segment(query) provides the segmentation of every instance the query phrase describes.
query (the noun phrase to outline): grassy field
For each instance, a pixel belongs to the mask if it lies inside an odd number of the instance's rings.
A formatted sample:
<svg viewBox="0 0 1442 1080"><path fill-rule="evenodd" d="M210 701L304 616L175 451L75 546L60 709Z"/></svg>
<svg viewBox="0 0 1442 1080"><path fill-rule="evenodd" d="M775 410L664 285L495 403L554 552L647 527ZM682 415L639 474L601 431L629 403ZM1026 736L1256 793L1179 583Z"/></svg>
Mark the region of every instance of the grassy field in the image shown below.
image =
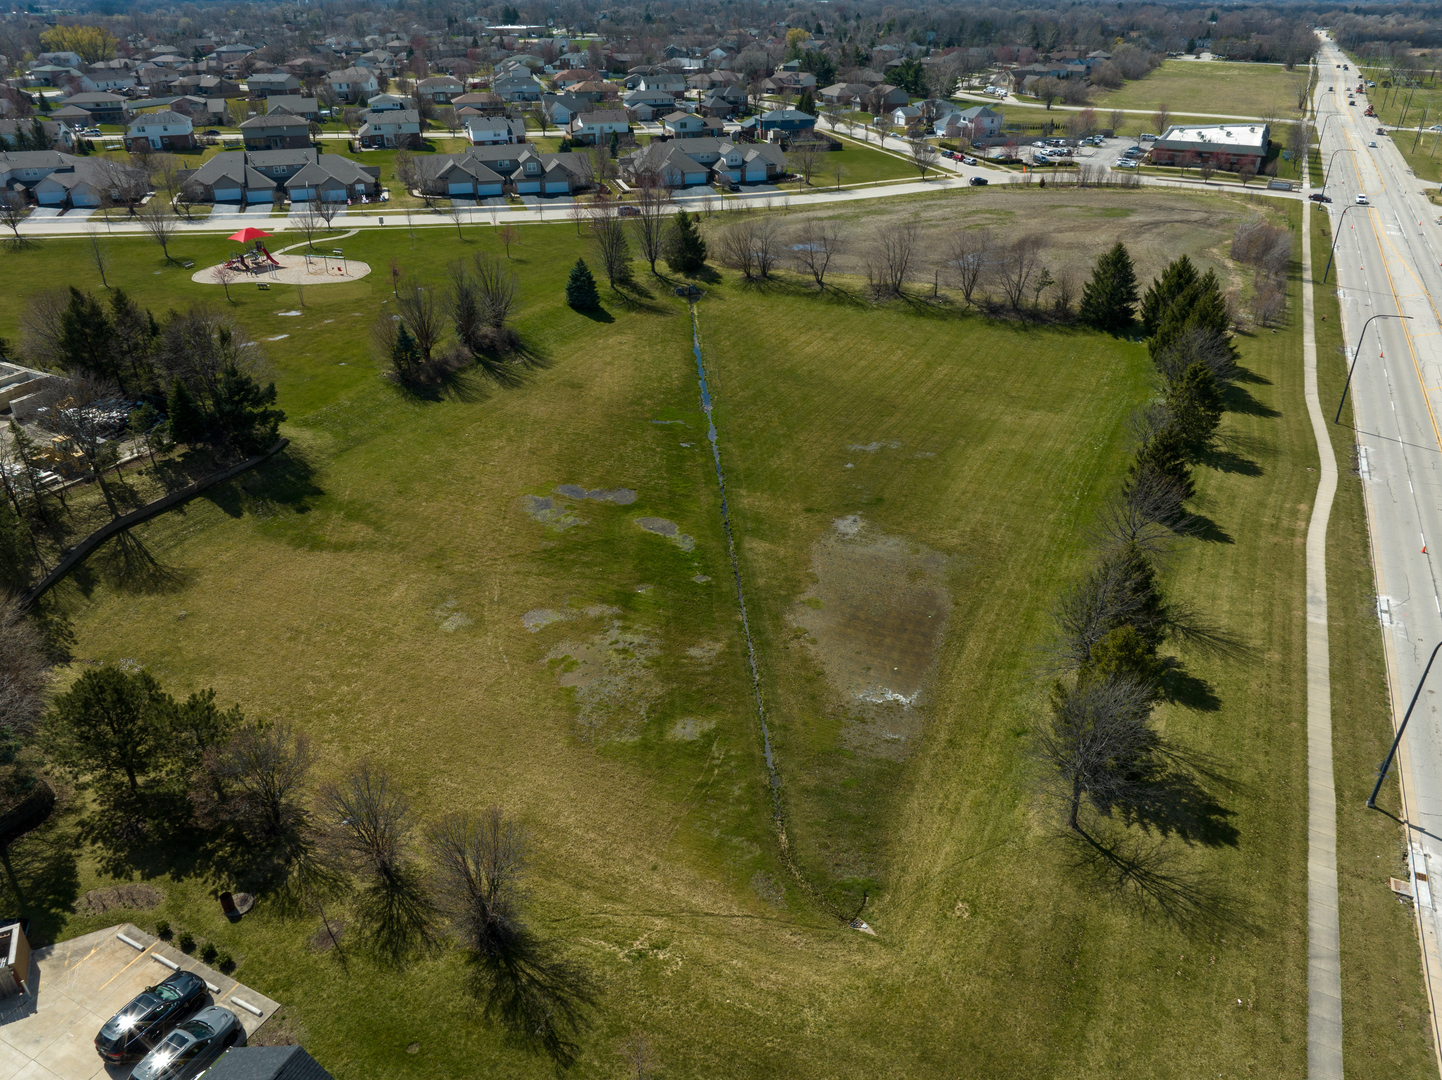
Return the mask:
<svg viewBox="0 0 1442 1080"><path fill-rule="evenodd" d="M840 183L846 185L868 183L897 179L918 179L919 173L907 157L882 150L873 144L841 137L843 148L823 155L811 182L812 187L834 186L837 182L837 168L841 170ZM781 186L792 189L805 188L805 184L799 181ZM822 128L829 134L834 133L829 129Z"/></svg>
<svg viewBox="0 0 1442 1080"><path fill-rule="evenodd" d="M1169 731L1218 760L1232 838L1174 850L1179 871L1213 876L1234 906L1224 924L1189 934L1092 885L1029 792L1028 736L1043 706L1036 665L1052 599L1081 570L1095 512L1126 466L1125 414L1153 392L1144 347L1080 331L988 322L943 303L862 304L848 278L824 298L788 279L757 289L722 275L697 308L792 850L817 903L788 874L777 848L685 309L659 282L596 321L560 303L565 271L584 248L572 225L526 226L512 260L523 282L519 328L536 363L517 387L472 383L435 402L405 398L380 379L364 333L387 298L383 271L354 284L237 293L236 313L269 352L297 463L254 474L138 531L165 574L125 584L102 554L61 589L82 661L138 659L177 693L209 685L253 715L295 719L319 740L324 776L369 753L395 769L424 815L497 801L529 822L537 842L537 924L596 974L603 1001L576 1075L613 1076L622 1038L649 1031L669 1076L1195 1076L1197 1060L1227 1075L1305 1073L1305 757L1301 551L1317 464L1301 396L1300 326L1238 339L1248 376L1230 399L1225 448L1198 471L1198 507L1214 527L1172 553L1166 589L1250 642L1246 663L1186 654L1197 688L1164 716ZM346 973L307 946L317 925L260 908L236 926L222 919L214 893L233 884L224 868L164 848L118 851L82 839L79 801L15 852L50 936L71 936L115 920L73 914L75 897L114 878L151 880L168 894L159 914L236 954L243 980L286 1004L287 1021L337 1077L543 1076L549 1067L506 1043L467 1006L459 963L439 957L398 976L357 959ZM1384 818L1342 819L1347 1036L1388 1075L1419 1076L1415 937L1373 856L1398 848ZM918 664L917 724L895 746L865 737L837 697L834 641L818 618L849 603L834 538L854 514L873 588L932 591L943 626ZM1220 270L1230 229L1253 205L1184 193L1080 193L1064 212L1050 191L976 195L968 217L1055 230L1071 259L1122 238L1137 245L1146 275L1181 250ZM1339 771L1378 756L1378 647L1364 581L1334 603L1339 726ZM346 254L440 280L448 259L497 246L484 228L352 236ZM154 246L118 241L114 279L158 312L222 295L161 261ZM78 243L52 240L0 260L13 296L86 279ZM577 523L534 521L523 499L567 484L635 489L635 505L562 500ZM1358 493L1343 484L1333 559L1358 558ZM886 211L954 218L965 195L900 200ZM689 551L635 525L639 515L665 516L695 541ZM184 237L175 254L204 266L224 253L225 241ZM840 929L826 909L857 907L879 936ZM851 237L870 235L874 207L841 214ZM17 302L0 311L0 335L15 338Z"/></svg>
<svg viewBox="0 0 1442 1080"><path fill-rule="evenodd" d="M1167 60L1145 78L1125 84L1117 90L1096 93L1092 105L1099 110L1118 108L1153 110L1164 103L1173 114L1194 113L1229 116L1293 118L1297 116L1297 85L1306 83L1307 71L1301 68L1291 73L1275 65Z"/></svg>

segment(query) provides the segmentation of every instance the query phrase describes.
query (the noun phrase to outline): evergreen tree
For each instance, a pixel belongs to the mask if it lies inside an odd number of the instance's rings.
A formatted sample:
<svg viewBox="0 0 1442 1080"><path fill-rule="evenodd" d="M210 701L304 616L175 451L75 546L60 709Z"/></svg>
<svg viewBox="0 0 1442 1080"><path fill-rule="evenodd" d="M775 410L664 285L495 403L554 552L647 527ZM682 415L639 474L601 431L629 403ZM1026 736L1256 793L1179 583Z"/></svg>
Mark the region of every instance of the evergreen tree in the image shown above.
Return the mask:
<svg viewBox="0 0 1442 1080"><path fill-rule="evenodd" d="M139 391L150 388L155 381L151 360L154 341L151 335L149 316L120 287L111 290L109 299L112 336L113 363L116 370L125 374L132 389Z"/></svg>
<svg viewBox="0 0 1442 1080"><path fill-rule="evenodd" d="M609 152L612 159L616 159L619 154L619 138L618 133L613 131L610 136L609 145Z"/></svg>
<svg viewBox="0 0 1442 1080"><path fill-rule="evenodd" d="M707 255L707 247L693 216L681 208L677 213L674 226L668 239L666 258L667 265L673 271L685 274L696 274L703 268Z"/></svg>
<svg viewBox="0 0 1442 1080"><path fill-rule="evenodd" d="M1203 360L1197 360L1163 389L1164 397L1184 441L1194 448L1207 445L1220 422L1223 409L1222 399L1211 369Z"/></svg>
<svg viewBox="0 0 1442 1080"><path fill-rule="evenodd" d="M30 585L33 551L28 528L9 498L0 499L0 590L16 593L24 592Z"/></svg>
<svg viewBox="0 0 1442 1080"><path fill-rule="evenodd" d="M120 383L125 390L125 384L115 366L113 352L114 339L113 328L102 307L89 293L83 293L71 285L69 303L61 315L59 344L62 363L68 372Z"/></svg>
<svg viewBox="0 0 1442 1080"><path fill-rule="evenodd" d="M167 740L167 720L174 703L147 671L130 672L108 665L85 671L68 690L55 699L43 723L40 742L52 761L76 777L97 776L106 786L120 787L123 782L132 795L138 792L140 778L149 773Z"/></svg>
<svg viewBox="0 0 1442 1080"><path fill-rule="evenodd" d="M176 378L172 382L167 398L167 414L170 439L176 443L194 446L205 442L207 429L205 417L195 397L180 379Z"/></svg>
<svg viewBox="0 0 1442 1080"><path fill-rule="evenodd" d="M1195 491L1186 452L1186 442L1178 425L1174 422L1164 425L1150 435L1138 450L1137 456L1129 470L1129 477L1134 480L1146 471L1154 471L1173 483L1183 498L1191 498Z"/></svg>
<svg viewBox="0 0 1442 1080"><path fill-rule="evenodd" d="M1195 268L1187 256L1183 256L1169 264L1160 277L1156 279L1148 289L1142 302L1141 317L1147 337L1154 335L1169 306L1175 298L1199 280Z"/></svg>
<svg viewBox="0 0 1442 1080"><path fill-rule="evenodd" d="M273 408L277 395L274 382L262 389L251 376L241 371L232 364L224 369L213 399L216 425L240 452L246 455L254 455L272 446L277 440L279 423L286 419L284 412Z"/></svg>
<svg viewBox="0 0 1442 1080"><path fill-rule="evenodd" d="M570 273L566 288L566 296L567 304L574 309L584 311L597 309L600 305L599 293L593 276L583 259L578 259Z"/></svg>
<svg viewBox="0 0 1442 1080"><path fill-rule="evenodd" d="M1137 297L1135 272L1128 251L1119 240L1111 250L1098 258L1092 277L1085 287L1079 310L1079 321L1084 325L1113 334L1126 330L1133 322Z"/></svg>
<svg viewBox="0 0 1442 1080"><path fill-rule="evenodd" d="M1194 329L1211 330L1228 342L1230 322L1226 302L1213 271L1209 270L1206 275L1184 288L1164 310L1148 343L1153 358L1187 332Z"/></svg>
<svg viewBox="0 0 1442 1080"><path fill-rule="evenodd" d="M404 380L412 377L424 361L420 347L402 321L391 351L391 360L397 375Z"/></svg>
<svg viewBox="0 0 1442 1080"><path fill-rule="evenodd" d="M814 117L817 116L819 111L815 103L814 93L808 88L803 90L794 107L798 111L805 113Z"/></svg>

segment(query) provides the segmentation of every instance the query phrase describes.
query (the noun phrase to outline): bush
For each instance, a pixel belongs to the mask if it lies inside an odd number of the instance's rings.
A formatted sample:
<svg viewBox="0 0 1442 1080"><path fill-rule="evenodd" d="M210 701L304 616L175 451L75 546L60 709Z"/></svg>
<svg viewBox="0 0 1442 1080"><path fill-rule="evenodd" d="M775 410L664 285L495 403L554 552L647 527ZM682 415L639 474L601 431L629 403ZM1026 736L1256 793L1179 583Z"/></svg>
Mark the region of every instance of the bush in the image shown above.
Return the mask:
<svg viewBox="0 0 1442 1080"><path fill-rule="evenodd" d="M223 973L228 975L232 973L236 967L236 962L228 952L224 952L219 955L217 965L218 969Z"/></svg>
<svg viewBox="0 0 1442 1080"><path fill-rule="evenodd" d="M200 957L202 961L208 964L212 964L216 959L218 955L218 950L216 946L213 942L207 942L202 948L200 952Z"/></svg>
<svg viewBox="0 0 1442 1080"><path fill-rule="evenodd" d="M170 923L166 920L161 919L155 923L155 932L157 937L163 940L169 940L172 935L172 931Z"/></svg>
<svg viewBox="0 0 1442 1080"><path fill-rule="evenodd" d="M194 935L188 931L183 931L178 935L177 944L182 951L188 954L194 950L196 943Z"/></svg>

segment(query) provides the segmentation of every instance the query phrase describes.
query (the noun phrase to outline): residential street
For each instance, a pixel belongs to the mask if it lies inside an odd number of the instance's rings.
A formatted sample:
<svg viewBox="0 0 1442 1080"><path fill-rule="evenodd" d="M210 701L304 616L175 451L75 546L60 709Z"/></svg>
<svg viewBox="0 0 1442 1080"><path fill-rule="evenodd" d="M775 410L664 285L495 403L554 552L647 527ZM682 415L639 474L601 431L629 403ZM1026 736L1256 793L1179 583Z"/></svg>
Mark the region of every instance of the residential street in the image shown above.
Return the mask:
<svg viewBox="0 0 1442 1080"><path fill-rule="evenodd" d="M1337 155L1327 191L1336 255L1330 282L1339 289L1349 360L1368 319L1381 315L1367 326L1351 385L1359 442L1358 466L1367 499L1380 619L1384 630L1394 721L1399 723L1433 649L1442 639L1442 586L1439 582L1442 521L1442 325L1434 298L1442 295L1442 233L1437 214L1396 147L1364 116L1365 96L1349 107L1346 90L1358 77L1336 67L1349 60L1327 40L1323 42L1317 120L1323 127L1323 162ZM1442 671L1439 667L1419 701L1401 748L1405 809L1413 853L1414 891L1418 901L1435 1023L1438 999L1438 913L1423 873L1442 870L1442 716L1438 708ZM1339 402L1321 402L1330 422ZM1358 807L1339 807L1338 814L1358 813ZM1365 193L1369 205L1356 202Z"/></svg>

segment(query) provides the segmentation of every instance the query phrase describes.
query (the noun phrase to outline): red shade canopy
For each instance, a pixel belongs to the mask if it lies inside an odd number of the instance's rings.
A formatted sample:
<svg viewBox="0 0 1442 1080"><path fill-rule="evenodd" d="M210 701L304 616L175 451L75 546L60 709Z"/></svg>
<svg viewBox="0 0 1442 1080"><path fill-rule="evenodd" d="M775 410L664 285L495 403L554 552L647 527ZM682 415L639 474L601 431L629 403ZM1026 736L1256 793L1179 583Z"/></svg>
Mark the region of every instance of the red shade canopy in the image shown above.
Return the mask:
<svg viewBox="0 0 1442 1080"><path fill-rule="evenodd" d="M247 242L264 237L272 236L272 234L256 227L246 227L236 233L231 235L227 239L240 242Z"/></svg>

